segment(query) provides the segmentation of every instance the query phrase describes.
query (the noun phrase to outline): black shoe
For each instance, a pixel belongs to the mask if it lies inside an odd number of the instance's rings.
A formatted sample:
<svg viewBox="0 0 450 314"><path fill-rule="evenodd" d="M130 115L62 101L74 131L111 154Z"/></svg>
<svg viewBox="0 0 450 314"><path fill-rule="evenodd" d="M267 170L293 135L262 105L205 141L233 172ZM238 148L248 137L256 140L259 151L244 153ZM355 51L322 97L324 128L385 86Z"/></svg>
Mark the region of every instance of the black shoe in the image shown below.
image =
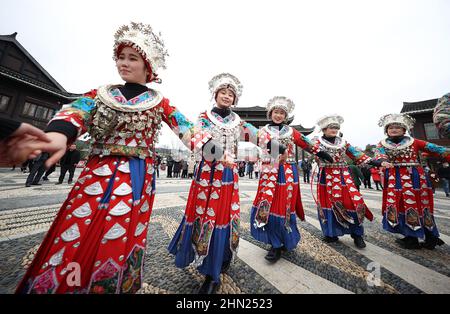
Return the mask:
<svg viewBox="0 0 450 314"><path fill-rule="evenodd" d="M266 254L265 259L269 261L274 263L280 259L281 255L281 248L274 248L272 247L269 251L267 255Z"/></svg>
<svg viewBox="0 0 450 314"><path fill-rule="evenodd" d="M55 183L55 185L59 185L63 183L62 182L59 182Z"/></svg>
<svg viewBox="0 0 450 314"><path fill-rule="evenodd" d="M404 237L406 238L396 240L396 242L400 244L403 248L408 249L420 249L421 247L419 244L418 238L409 236Z"/></svg>
<svg viewBox="0 0 450 314"><path fill-rule="evenodd" d="M329 243L337 242L340 239L337 236L333 237L325 236L323 239L324 242Z"/></svg>
<svg viewBox="0 0 450 314"><path fill-rule="evenodd" d="M73 183L73 181L68 181L68 183L69 185Z"/></svg>
<svg viewBox="0 0 450 314"><path fill-rule="evenodd" d="M356 247L361 249L366 247L365 241L364 240L362 236L355 236L357 235L353 236L352 234L352 238L354 239L354 243Z"/></svg>
<svg viewBox="0 0 450 314"><path fill-rule="evenodd" d="M26 184L25 187L31 187L31 184Z"/></svg>
<svg viewBox="0 0 450 314"><path fill-rule="evenodd" d="M34 185L39 186L43 184L39 183L32 183L32 185Z"/></svg>
<svg viewBox="0 0 450 314"><path fill-rule="evenodd" d="M222 273L226 273L230 267L231 263L231 259L230 261L226 262L222 265L221 272Z"/></svg>
<svg viewBox="0 0 450 314"><path fill-rule="evenodd" d="M220 283L216 282L213 281L211 276L207 275L204 282L198 291L197 294L215 294L220 285Z"/></svg>
<svg viewBox="0 0 450 314"><path fill-rule="evenodd" d="M433 250L436 246L436 245L440 246L444 244L445 244L444 241L430 233L425 232L425 241L422 243L421 244L422 247L427 249L429 250Z"/></svg>
<svg viewBox="0 0 450 314"><path fill-rule="evenodd" d="M280 249L281 249L281 251L285 253L286 252L288 252L287 248L283 245Z"/></svg>
<svg viewBox="0 0 450 314"><path fill-rule="evenodd" d="M42 180L45 181L49 181L49 180L47 177L43 177Z"/></svg>
<svg viewBox="0 0 450 314"><path fill-rule="evenodd" d="M196 292L199 294L205 294L208 286L212 280L212 277L211 277L207 275L205 278L205 279L202 285L198 291Z"/></svg>

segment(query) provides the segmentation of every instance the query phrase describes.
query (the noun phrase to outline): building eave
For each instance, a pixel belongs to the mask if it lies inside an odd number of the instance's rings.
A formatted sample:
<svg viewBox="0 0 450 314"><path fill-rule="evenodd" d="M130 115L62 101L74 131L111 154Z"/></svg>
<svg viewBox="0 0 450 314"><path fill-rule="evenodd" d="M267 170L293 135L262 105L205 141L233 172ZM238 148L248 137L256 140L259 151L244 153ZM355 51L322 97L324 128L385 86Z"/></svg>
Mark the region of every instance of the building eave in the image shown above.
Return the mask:
<svg viewBox="0 0 450 314"><path fill-rule="evenodd" d="M70 100L73 100L79 97L79 95L75 95L63 94L62 92L58 92L50 89L43 86L38 85L26 80L16 76L0 71L0 75L32 87L46 92L47 93L63 98Z"/></svg>
<svg viewBox="0 0 450 314"><path fill-rule="evenodd" d="M401 113L409 114L411 115L412 114L429 113L430 111L430 113L434 111L434 108L429 109L429 108L427 109L418 110L408 111L404 111Z"/></svg>
<svg viewBox="0 0 450 314"><path fill-rule="evenodd" d="M10 35L0 35L0 40L6 41L15 44L20 51L25 54L25 55L47 78L62 92L67 92L38 62L20 43L16 38L17 32Z"/></svg>

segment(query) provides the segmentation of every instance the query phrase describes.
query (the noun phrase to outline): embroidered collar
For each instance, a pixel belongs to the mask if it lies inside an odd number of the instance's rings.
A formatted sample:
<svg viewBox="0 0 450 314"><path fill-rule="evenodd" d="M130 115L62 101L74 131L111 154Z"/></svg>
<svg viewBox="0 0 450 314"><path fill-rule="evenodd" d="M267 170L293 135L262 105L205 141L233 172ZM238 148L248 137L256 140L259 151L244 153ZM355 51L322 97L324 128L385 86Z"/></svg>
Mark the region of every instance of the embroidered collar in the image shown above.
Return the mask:
<svg viewBox="0 0 450 314"><path fill-rule="evenodd" d="M154 107L160 103L163 97L161 93L157 91L151 89L127 101L118 88L121 85L106 85L98 88L97 92L97 96L103 104L113 109L124 112L138 112L150 109Z"/></svg>
<svg viewBox="0 0 450 314"><path fill-rule="evenodd" d="M271 137L280 138L287 138L292 136L293 131L291 127L287 125L283 125L281 129L280 130L276 128L271 128L269 124L268 124L263 127L264 131L268 133Z"/></svg>
<svg viewBox="0 0 450 314"><path fill-rule="evenodd" d="M212 109L210 109L206 111L206 113L208 117L211 121L212 123L221 128L228 129L232 129L236 127L240 124L241 120L239 116L235 113L233 112L228 116L224 119L219 115L212 112Z"/></svg>
<svg viewBox="0 0 450 314"><path fill-rule="evenodd" d="M397 144L391 141L387 138L382 140L381 143L385 148L392 149L403 149L408 147L412 145L414 141L414 139L408 136L405 136L404 139Z"/></svg>
<svg viewBox="0 0 450 314"><path fill-rule="evenodd" d="M148 86L137 83L131 83L127 82L122 86L118 87L118 88L123 96L128 100L129 100L137 96L142 94L147 91L148 91Z"/></svg>
<svg viewBox="0 0 450 314"><path fill-rule="evenodd" d="M216 114L217 114L222 118L224 119L230 115L231 115L231 109L229 108L219 108L218 106L214 106L211 111Z"/></svg>
<svg viewBox="0 0 450 314"><path fill-rule="evenodd" d="M326 147L329 148L334 149L338 149L342 148L346 145L346 141L342 139L343 138L337 136L334 143L332 143L323 138L324 137L319 136L318 138L320 143Z"/></svg>

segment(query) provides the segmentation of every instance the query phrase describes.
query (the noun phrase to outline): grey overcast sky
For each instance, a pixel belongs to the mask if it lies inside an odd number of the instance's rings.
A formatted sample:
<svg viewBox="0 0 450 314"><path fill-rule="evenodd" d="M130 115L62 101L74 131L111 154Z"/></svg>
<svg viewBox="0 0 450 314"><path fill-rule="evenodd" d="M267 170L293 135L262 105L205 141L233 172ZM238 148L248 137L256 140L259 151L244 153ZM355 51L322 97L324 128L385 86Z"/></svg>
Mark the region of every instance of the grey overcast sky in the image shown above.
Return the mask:
<svg viewBox="0 0 450 314"><path fill-rule="evenodd" d="M339 113L346 119L341 130L349 142L360 147L376 142L384 135L377 125L378 118L383 114L400 111L403 101L416 101L437 98L450 91L450 1L440 0L313 1L266 1L262 0L192 1L86 0L69 1L63 0L1 0L0 34L18 33L17 39L54 78L69 92L81 93L108 83L121 83L112 59L113 34L120 25L135 21L151 24L156 31L160 31L169 51L168 69L159 74L164 84L151 86L159 90L190 119L195 119L199 112L210 106L210 96L207 85L210 78L221 71L235 74L245 86L239 106L264 106L271 97L279 95L291 98L296 104L294 122L310 128L324 114ZM163 143L175 144L174 137L165 129Z"/></svg>

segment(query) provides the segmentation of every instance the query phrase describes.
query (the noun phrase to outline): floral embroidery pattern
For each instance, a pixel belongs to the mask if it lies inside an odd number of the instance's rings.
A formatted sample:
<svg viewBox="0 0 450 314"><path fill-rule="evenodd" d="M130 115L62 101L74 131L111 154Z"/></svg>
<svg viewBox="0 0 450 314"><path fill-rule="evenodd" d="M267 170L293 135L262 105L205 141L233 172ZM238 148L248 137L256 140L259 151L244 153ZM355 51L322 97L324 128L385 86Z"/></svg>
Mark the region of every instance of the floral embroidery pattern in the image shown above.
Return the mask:
<svg viewBox="0 0 450 314"><path fill-rule="evenodd" d="M110 94L119 102L125 105L135 105L147 100L152 100L156 95L155 91L151 90L147 91L128 100L124 97L118 88L114 88L110 90Z"/></svg>

